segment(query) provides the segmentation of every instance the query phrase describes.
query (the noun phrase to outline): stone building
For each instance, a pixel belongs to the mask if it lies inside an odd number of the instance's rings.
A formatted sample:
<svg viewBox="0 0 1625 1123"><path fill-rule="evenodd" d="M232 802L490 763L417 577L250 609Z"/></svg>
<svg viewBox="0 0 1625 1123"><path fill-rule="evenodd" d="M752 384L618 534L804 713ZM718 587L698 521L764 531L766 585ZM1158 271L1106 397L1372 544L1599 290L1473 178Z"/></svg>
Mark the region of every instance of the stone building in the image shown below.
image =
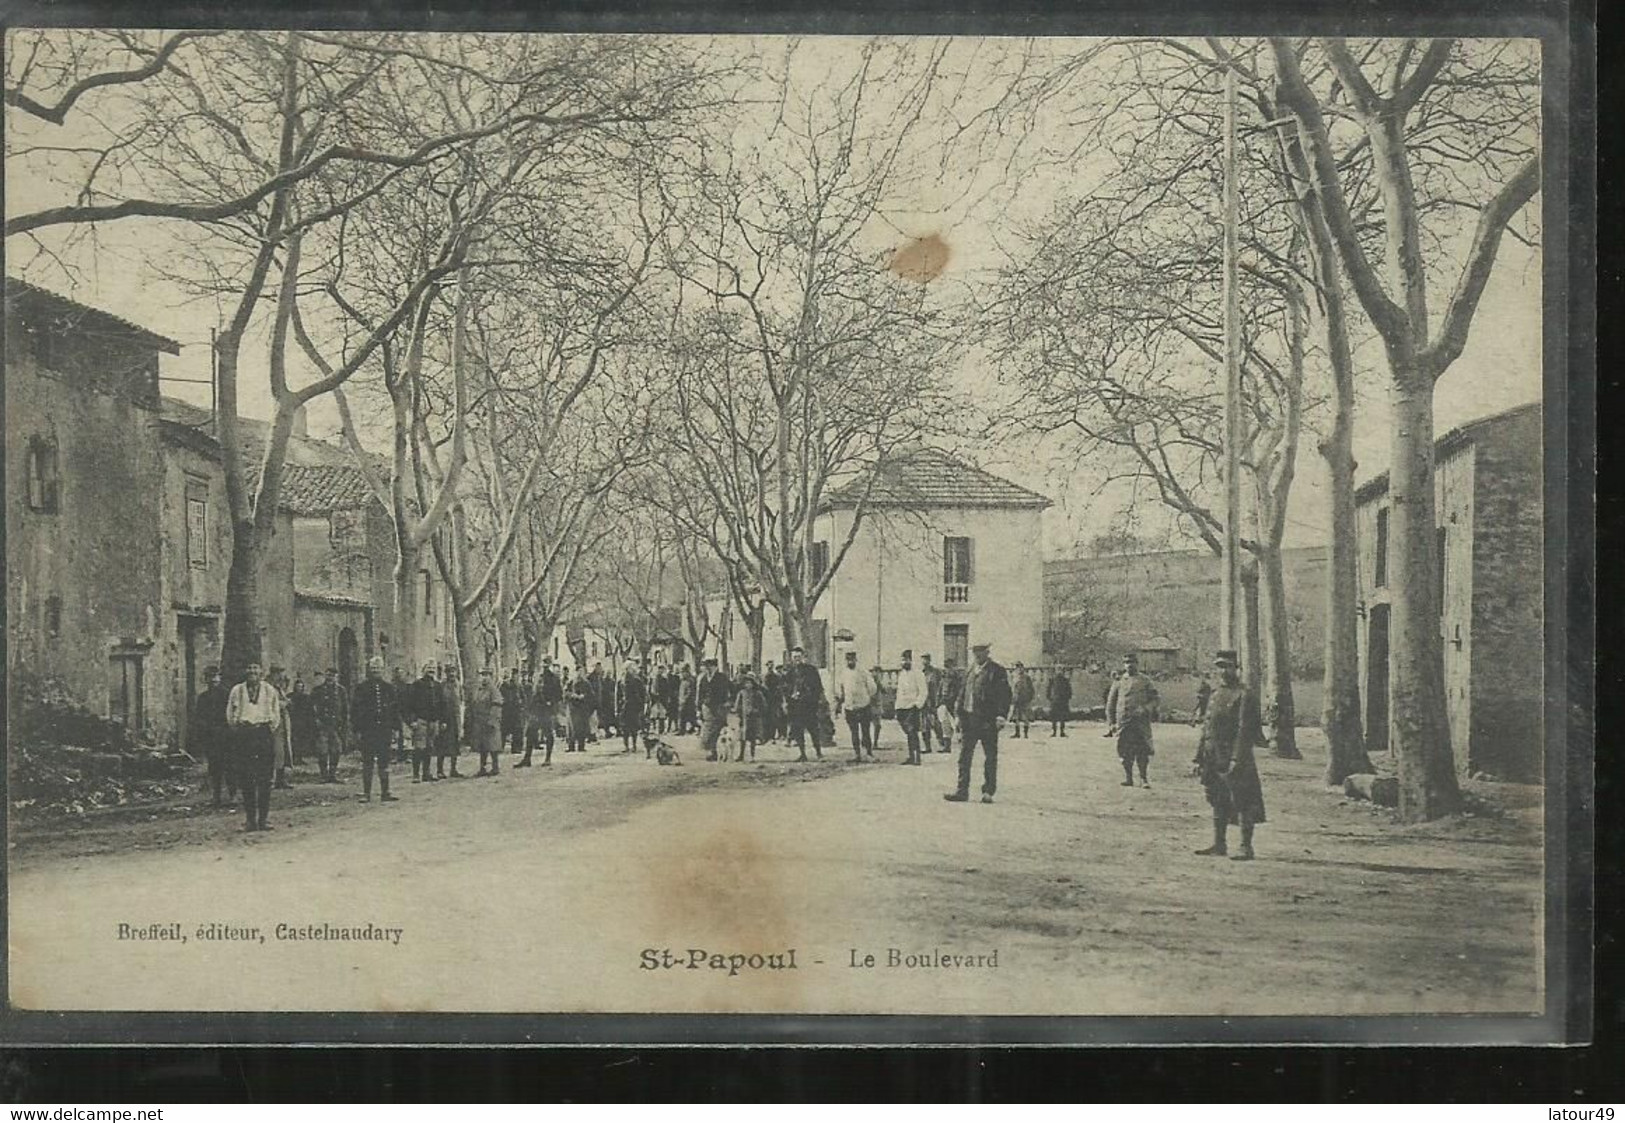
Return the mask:
<svg viewBox="0 0 1625 1123"><path fill-rule="evenodd" d="M160 395L159 355L178 353L179 344L124 320L12 278L6 288L5 380L7 500L6 517L8 664L14 689L24 678L50 684L81 704L153 735L185 744L191 701L202 687L205 667L219 661L232 539L221 452L211 412ZM306 676L332 665L352 680L374 652L404 666L456 655L450 606L430 553L424 552L416 610L422 614L411 651L403 650L394 605L395 546L392 523L345 448L309 438L299 423L290 442L276 528L261 582L264 661ZM249 463L258 462L268 428L264 422L243 417L240 426Z"/></svg>
<svg viewBox="0 0 1625 1123"><path fill-rule="evenodd" d="M1542 760L1543 648L1542 410L1538 401L1462 425L1437 440L1435 449L1436 565L1448 722L1458 773L1483 772L1505 779L1538 781ZM1392 589L1388 564L1389 484L1385 473L1358 487L1356 518L1360 595L1359 651L1369 750L1388 751L1388 660Z"/></svg>
<svg viewBox="0 0 1625 1123"><path fill-rule="evenodd" d="M179 354L179 344L112 315L9 278L5 297L6 539L9 676L15 688L23 677L51 685L94 709L138 729L173 727L176 715L165 656L167 614L161 534L165 468L159 439L159 356Z"/></svg>

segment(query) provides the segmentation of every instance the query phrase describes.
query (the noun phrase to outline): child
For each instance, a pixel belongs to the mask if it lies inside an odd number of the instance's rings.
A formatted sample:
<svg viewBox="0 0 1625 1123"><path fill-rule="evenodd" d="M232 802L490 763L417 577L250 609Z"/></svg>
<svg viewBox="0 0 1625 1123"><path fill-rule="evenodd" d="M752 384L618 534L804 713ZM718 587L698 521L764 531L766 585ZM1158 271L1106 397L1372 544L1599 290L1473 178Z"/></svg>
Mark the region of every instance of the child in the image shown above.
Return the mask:
<svg viewBox="0 0 1625 1123"><path fill-rule="evenodd" d="M764 738L763 728L766 708L766 695L754 670L746 670L739 689L736 704L739 720L740 739L738 760L742 762L745 758L745 751L748 744L751 760L755 760L756 747Z"/></svg>

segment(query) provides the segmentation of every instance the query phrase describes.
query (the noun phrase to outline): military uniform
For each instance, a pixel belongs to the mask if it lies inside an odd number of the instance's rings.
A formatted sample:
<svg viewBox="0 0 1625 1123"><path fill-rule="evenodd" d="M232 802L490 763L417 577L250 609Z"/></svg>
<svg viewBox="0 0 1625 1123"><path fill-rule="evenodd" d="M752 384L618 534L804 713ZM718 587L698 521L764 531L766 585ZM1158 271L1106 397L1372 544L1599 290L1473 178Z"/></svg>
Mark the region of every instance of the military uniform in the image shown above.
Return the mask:
<svg viewBox="0 0 1625 1123"><path fill-rule="evenodd" d="M1116 731L1117 751L1125 773L1124 786L1133 786L1133 772L1137 765L1142 783L1149 786L1146 774L1149 758L1153 755L1152 720L1157 710L1159 694L1150 679L1131 669L1113 682L1108 694L1106 712L1108 723Z"/></svg>
<svg viewBox="0 0 1625 1123"><path fill-rule="evenodd" d="M336 782L336 771L343 740L349 728L349 700L340 684L331 675L310 694L314 732L314 738L322 782Z"/></svg>
<svg viewBox="0 0 1625 1123"><path fill-rule="evenodd" d="M1226 827L1238 823L1242 829L1242 851L1237 858L1252 858L1252 834L1254 825L1265 821L1265 807L1253 750L1260 725L1257 698L1239 682L1226 681L1215 687L1210 699L1194 763L1213 811L1214 845L1198 853L1220 855L1227 853Z"/></svg>
<svg viewBox="0 0 1625 1123"><path fill-rule="evenodd" d="M350 701L350 721L361 752L364 797L370 801L375 768L378 774L382 799L393 800L389 790L389 757L392 744L401 727L400 699L395 684L369 677L355 686Z"/></svg>

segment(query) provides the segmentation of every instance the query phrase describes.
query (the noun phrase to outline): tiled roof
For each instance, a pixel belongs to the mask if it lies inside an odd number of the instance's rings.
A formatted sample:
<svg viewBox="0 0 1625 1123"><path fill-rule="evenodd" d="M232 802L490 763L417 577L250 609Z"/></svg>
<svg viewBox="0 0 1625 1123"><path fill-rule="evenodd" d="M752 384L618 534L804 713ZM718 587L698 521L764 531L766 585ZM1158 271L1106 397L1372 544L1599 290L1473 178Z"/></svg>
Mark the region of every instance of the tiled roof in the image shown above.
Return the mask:
<svg viewBox="0 0 1625 1123"><path fill-rule="evenodd" d="M1534 414L1538 416L1544 405L1538 400L1519 405L1499 412L1471 420L1455 427L1435 440L1435 460L1440 459L1473 442L1483 430L1495 425ZM1356 487L1356 502L1364 503L1386 492L1389 484L1389 472L1384 470Z"/></svg>
<svg viewBox="0 0 1625 1123"><path fill-rule="evenodd" d="M358 469L339 466L311 466L291 464L284 464L279 501L281 509L297 515L323 515L334 511L359 509L368 506L373 497L365 478Z"/></svg>
<svg viewBox="0 0 1625 1123"><path fill-rule="evenodd" d="M156 350L174 355L180 352L179 343L122 318L12 277L7 277L5 283L7 301L38 314L90 327L98 331L132 336Z"/></svg>
<svg viewBox="0 0 1625 1123"><path fill-rule="evenodd" d="M1051 499L962 461L942 450L926 448L906 453L880 467L868 500L869 506L922 508L939 507L1017 508L1043 509L1051 505ZM857 479L831 492L825 503L827 508L854 507L861 499L866 481Z"/></svg>

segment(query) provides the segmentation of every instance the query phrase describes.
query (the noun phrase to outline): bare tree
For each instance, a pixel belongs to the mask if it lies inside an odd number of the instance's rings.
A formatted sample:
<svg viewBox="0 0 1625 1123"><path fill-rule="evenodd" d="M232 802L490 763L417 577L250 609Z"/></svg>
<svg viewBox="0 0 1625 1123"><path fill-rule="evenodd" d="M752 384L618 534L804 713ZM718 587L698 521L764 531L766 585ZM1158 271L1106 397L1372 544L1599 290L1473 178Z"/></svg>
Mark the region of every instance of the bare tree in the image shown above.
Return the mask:
<svg viewBox="0 0 1625 1123"><path fill-rule="evenodd" d="M1333 38L1306 43L1274 38L1270 43L1280 103L1295 120L1309 189L1313 191L1339 263L1364 312L1382 339L1389 367L1391 415L1389 481L1393 591L1391 635L1390 742L1399 762L1402 815L1415 821L1450 814L1459 807L1459 792L1445 714L1434 548L1433 396L1435 383L1461 354L1505 235L1540 188L1538 61L1529 45L1436 39L1353 42ZM1430 280L1451 284L1451 296L1437 319L1429 302ZM1355 148L1365 153L1369 171L1357 176L1347 154ZM1376 251L1386 260L1381 272L1372 257Z"/></svg>

